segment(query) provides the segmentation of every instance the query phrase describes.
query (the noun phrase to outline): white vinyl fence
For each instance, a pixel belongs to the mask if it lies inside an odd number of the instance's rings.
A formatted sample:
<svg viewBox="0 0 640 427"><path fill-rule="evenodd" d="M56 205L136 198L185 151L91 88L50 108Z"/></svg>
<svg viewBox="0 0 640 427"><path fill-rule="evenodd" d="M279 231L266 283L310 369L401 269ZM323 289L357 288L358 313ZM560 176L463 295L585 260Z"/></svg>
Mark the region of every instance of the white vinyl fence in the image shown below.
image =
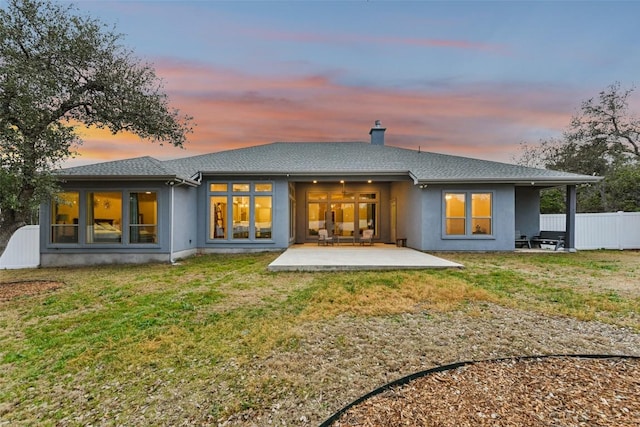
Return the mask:
<svg viewBox="0 0 640 427"><path fill-rule="evenodd" d="M0 269L12 269L31 268L38 267L40 263L40 246L39 225L27 225L17 230L11 238L4 252L0 258Z"/></svg>
<svg viewBox="0 0 640 427"><path fill-rule="evenodd" d="M615 213L590 213L576 214L575 241L575 246L578 250L601 249L640 249L640 212L617 212ZM565 231L566 216L562 214L546 214L540 216L540 230Z"/></svg>

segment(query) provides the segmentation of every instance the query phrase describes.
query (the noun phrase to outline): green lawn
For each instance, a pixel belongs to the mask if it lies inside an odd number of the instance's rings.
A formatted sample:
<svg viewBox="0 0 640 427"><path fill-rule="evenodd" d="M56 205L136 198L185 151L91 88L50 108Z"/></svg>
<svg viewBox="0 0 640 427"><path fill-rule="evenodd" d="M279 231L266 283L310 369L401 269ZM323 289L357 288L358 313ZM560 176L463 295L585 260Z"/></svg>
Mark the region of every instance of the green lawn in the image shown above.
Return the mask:
<svg viewBox="0 0 640 427"><path fill-rule="evenodd" d="M601 322L636 336L640 331L640 272L638 252L594 251L568 254L445 254L441 256L466 265L466 269L381 272L271 273L265 268L278 254L207 255L190 258L177 265L116 266L0 271L0 283L39 279L63 282L61 289L0 301L0 425L163 425L190 424L261 425L270 413L288 424L316 425L341 406L326 396L332 387L321 379L345 373L331 373L332 357L336 366L350 356L349 346L360 345L349 325L371 327L382 322L402 323L419 315L422 322L449 317L477 322L489 307L496 306L542 316ZM327 369L327 375L314 381L302 380L306 362L310 370ZM322 341L312 341L322 330L331 331ZM394 349L379 348L379 357Z"/></svg>

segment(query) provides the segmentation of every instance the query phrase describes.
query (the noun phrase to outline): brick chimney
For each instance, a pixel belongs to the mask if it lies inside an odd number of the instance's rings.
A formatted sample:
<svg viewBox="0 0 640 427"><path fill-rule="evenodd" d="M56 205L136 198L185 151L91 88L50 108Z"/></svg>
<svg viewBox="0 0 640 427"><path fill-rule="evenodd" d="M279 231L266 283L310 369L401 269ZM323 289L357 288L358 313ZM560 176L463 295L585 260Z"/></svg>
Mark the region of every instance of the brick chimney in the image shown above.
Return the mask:
<svg viewBox="0 0 640 427"><path fill-rule="evenodd" d="M384 134L387 128L383 128L380 120L375 120L374 127L370 129L371 143L373 145L384 145Z"/></svg>

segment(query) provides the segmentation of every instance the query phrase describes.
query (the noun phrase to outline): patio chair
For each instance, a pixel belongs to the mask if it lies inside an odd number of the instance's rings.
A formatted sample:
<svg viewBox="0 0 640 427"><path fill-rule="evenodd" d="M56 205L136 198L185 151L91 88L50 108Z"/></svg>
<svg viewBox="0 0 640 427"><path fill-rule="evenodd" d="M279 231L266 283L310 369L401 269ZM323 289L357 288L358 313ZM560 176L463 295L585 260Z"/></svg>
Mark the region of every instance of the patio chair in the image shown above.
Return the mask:
<svg viewBox="0 0 640 427"><path fill-rule="evenodd" d="M519 248L526 247L531 248L531 244L528 238L527 239L527 235L521 234L519 230L515 230L515 246L516 248L521 247Z"/></svg>
<svg viewBox="0 0 640 427"><path fill-rule="evenodd" d="M328 230L326 229L320 229L318 232L318 245L325 244L323 245L327 245L329 244L333 245L333 237L328 235Z"/></svg>
<svg viewBox="0 0 640 427"><path fill-rule="evenodd" d="M362 231L362 236L360 240L360 244L363 245L367 242L370 246L371 245L373 244L372 240L374 232L374 231L370 229L366 229Z"/></svg>

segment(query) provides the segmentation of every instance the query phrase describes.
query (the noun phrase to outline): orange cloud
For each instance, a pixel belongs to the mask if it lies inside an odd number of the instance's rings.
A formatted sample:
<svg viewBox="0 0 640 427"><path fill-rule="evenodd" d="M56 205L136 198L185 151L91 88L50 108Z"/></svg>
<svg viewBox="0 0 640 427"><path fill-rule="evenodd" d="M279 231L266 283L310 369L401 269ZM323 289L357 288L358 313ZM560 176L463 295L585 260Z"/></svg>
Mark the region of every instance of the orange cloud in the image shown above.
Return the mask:
<svg viewBox="0 0 640 427"><path fill-rule="evenodd" d="M84 145L80 148L81 158L73 160L73 164L149 155L163 159L193 155L278 141L366 141L369 137L368 132L375 119L380 119L387 128L386 140L389 145L504 161L510 161L521 141L536 142L541 138L557 135L567 125L577 102L576 94L554 87L521 87L514 85L463 85L451 88L428 89L349 86L340 82L339 74L306 76L286 75L271 77L195 63L180 63L164 60L157 64L157 74L163 76L172 104L187 114L193 115L197 125L184 150L142 142L134 135L126 134L113 136L107 131L92 129L83 132Z"/></svg>

